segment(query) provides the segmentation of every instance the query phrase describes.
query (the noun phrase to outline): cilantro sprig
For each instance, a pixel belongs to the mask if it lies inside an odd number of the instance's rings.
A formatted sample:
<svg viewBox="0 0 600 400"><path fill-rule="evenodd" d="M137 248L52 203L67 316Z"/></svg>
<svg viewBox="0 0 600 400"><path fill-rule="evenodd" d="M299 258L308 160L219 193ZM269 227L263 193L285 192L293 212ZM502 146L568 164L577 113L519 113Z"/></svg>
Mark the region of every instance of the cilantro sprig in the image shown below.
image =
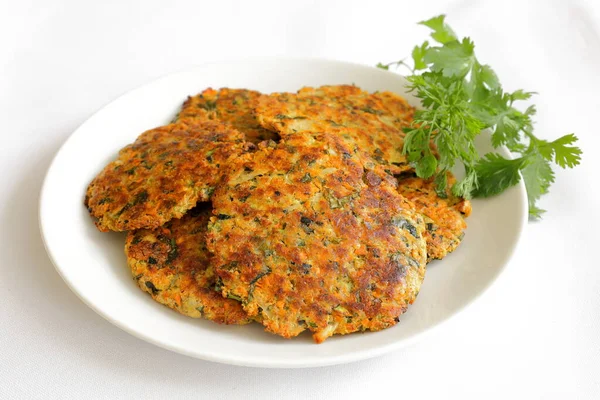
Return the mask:
<svg viewBox="0 0 600 400"><path fill-rule="evenodd" d="M447 184L446 172L459 162L465 167L465 177L452 187L453 194L467 198L494 196L523 180L527 189L530 218L537 219L545 212L535 205L539 198L547 193L555 178L551 162L562 168L572 168L580 163L582 151L573 144L578 140L574 134L568 134L553 141L541 140L533 134L533 120L536 110L534 106L520 107L521 102L529 100L535 93L519 90L505 93L496 74L490 66L479 62L475 55L473 42L468 38L459 39L452 29L445 23L445 16L441 15L420 23L433 30L430 35L436 45L426 41L412 50L412 68L402 61L385 64L377 64L378 68L387 69L395 65L407 65L413 73L407 77L410 89L421 101L424 108L416 112L412 125L405 129L406 137L404 151L419 177L426 178L434 177L438 193L445 197ZM515 157L509 160L497 153L490 153L480 156L474 146L474 138L486 129L492 130L492 147L506 146Z"/></svg>

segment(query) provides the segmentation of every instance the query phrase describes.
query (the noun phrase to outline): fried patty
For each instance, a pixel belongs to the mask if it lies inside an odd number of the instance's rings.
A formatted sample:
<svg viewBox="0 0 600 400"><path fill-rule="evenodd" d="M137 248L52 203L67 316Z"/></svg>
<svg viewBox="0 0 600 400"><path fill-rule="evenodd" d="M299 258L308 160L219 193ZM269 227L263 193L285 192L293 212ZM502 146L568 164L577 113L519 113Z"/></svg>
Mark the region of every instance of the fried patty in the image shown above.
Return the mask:
<svg viewBox="0 0 600 400"><path fill-rule="evenodd" d="M251 322L238 301L225 298L215 290L216 275L208 260L210 256L206 247L206 237L207 224L211 213L210 208L205 205L200 205L191 210L183 218L171 220L161 227L150 230L142 229L128 232L125 249L129 267L140 288L151 295L153 299L182 314L194 318L203 318L225 324L243 324Z"/></svg>
<svg viewBox="0 0 600 400"><path fill-rule="evenodd" d="M231 162L226 177L213 196L213 212L207 237L207 248L215 254L213 261L223 295L239 298L250 316L260 316L267 331L289 338L308 330L313 332L314 340L319 343L331 335L387 328L397 323L400 316L416 298L425 273L426 251L424 235L425 227L422 217L412 210L414 206L397 192L395 179L385 173L380 165L372 161L367 164L356 148L351 147L336 135L307 133L299 135L288 135L278 144L264 141L255 153L245 155Z"/></svg>
<svg viewBox="0 0 600 400"><path fill-rule="evenodd" d="M248 146L243 134L223 123L214 121L196 121L188 120L149 130L140 135L134 143L127 146L119 152L118 159L110 163L90 184L86 193L85 204L93 217L98 228L102 231L122 231L141 228L152 228L160 226L173 218L180 218L199 201L208 201L221 177L221 166L226 164L229 160L243 154Z"/></svg>
<svg viewBox="0 0 600 400"><path fill-rule="evenodd" d="M253 105L257 98L261 95L259 92L245 89L232 89L224 88L217 90L209 88L197 95L188 98L183 105L177 117L178 120L189 118L194 119L202 119L219 120L227 123L246 135L247 140L253 143L258 143L264 140L276 140L278 137L276 133L263 128L258 122L254 116L252 110Z"/></svg>
<svg viewBox="0 0 600 400"><path fill-rule="evenodd" d="M399 178L398 192L413 202L416 210L423 215L426 225L425 237L427 244L428 261L435 259L441 259L457 248L463 239L467 225L465 219L471 212L471 205L470 201L454 196L449 188L457 181L454 176L448 171L448 189L443 199L436 191L433 179L426 180L413 176Z"/></svg>
<svg viewBox="0 0 600 400"><path fill-rule="evenodd" d="M267 129L277 131L282 136L299 132L326 132L333 133L352 141L376 160L384 165L391 173L398 174L411 168L406 158L402 153L404 142L404 134L402 129L410 124L414 110L403 98L390 92L376 93L371 94L354 86L346 85L324 86L318 88L306 87L295 93L277 93L261 96L257 99L255 109L256 118L261 125Z"/></svg>

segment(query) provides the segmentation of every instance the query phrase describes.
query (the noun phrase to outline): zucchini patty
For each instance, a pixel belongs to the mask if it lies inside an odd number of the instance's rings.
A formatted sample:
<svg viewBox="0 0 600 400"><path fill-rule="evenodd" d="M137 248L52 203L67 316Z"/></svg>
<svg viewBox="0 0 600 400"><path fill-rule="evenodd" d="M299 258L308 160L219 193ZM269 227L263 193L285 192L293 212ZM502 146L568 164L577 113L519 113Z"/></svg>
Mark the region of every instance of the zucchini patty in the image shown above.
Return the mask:
<svg viewBox="0 0 600 400"><path fill-rule="evenodd" d="M385 166L391 173L396 174L411 169L405 156L402 152L404 141L403 127L410 125L414 110L403 98L390 92L370 94L354 86L342 85L338 86L325 86L317 88L306 87L295 93L275 93L258 97L255 109L256 119L265 128L279 132L280 136L302 132L312 133L325 132L334 133L348 141L351 141L366 152L374 159Z"/></svg>
<svg viewBox="0 0 600 400"><path fill-rule="evenodd" d="M178 121L189 118L194 119L204 119L219 120L228 123L234 128L245 134L248 141L254 143L258 143L264 140L274 140L278 138L276 133L265 129L259 124L253 114L252 109L254 103L261 94L259 92L245 89L232 89L224 88L217 90L209 88L194 97L188 97L177 117Z"/></svg>
<svg viewBox="0 0 600 400"><path fill-rule="evenodd" d="M435 259L442 259L457 248L463 239L467 225L465 219L471 212L471 205L470 201L454 196L449 188L457 181L454 176L448 171L448 188L443 199L435 190L435 184L432 179L425 180L415 176L399 177L398 192L414 203L416 211L423 215L426 225L425 237L427 244L428 261Z"/></svg>
<svg viewBox="0 0 600 400"><path fill-rule="evenodd" d="M210 215L210 208L205 205L200 205L188 212L183 218L171 220L161 227L150 230L142 229L128 232L125 249L129 267L140 288L151 295L153 299L182 314L194 318L204 318L218 323L233 324L244 324L250 322L240 303L234 300L223 298L220 293L215 291L216 276L208 261L210 256L206 247L206 235L207 225Z"/></svg>
<svg viewBox="0 0 600 400"><path fill-rule="evenodd" d="M239 299L250 316L259 316L267 331L289 338L307 330L313 331L314 340L319 343L334 334L345 334L358 331L384 329L397 323L399 317L416 298L425 273L426 251L424 235L425 227L421 216L413 211L414 205L397 192L395 179L385 173L377 163L370 161L336 135L307 133L299 135L287 135L280 143L262 142L257 151L232 160L224 179L213 195L213 212L207 237L207 248L215 254L213 261L223 295Z"/></svg>
<svg viewBox="0 0 600 400"><path fill-rule="evenodd" d="M127 146L119 152L118 159L109 164L90 184L86 193L85 203L97 226L102 231L122 231L141 228L152 228L160 226L173 218L180 218L199 201L208 201L221 177L221 166L245 152L248 146L242 133L220 122L188 120L149 130L140 135L134 143Z"/></svg>

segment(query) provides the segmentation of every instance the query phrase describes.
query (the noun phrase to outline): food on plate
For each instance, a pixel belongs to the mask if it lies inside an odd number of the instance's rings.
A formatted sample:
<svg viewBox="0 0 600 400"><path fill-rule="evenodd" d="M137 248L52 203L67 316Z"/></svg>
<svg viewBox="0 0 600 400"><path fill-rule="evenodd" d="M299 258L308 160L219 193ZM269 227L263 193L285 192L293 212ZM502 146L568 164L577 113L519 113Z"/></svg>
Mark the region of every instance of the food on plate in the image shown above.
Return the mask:
<svg viewBox="0 0 600 400"><path fill-rule="evenodd" d="M128 231L125 250L129 267L136 284L158 302L186 316L227 324L262 323L267 331L289 339L309 330L318 344L333 335L385 329L396 324L419 294L427 262L445 257L461 244L471 208L469 201L453 195L449 188L456 180L448 171L448 189L441 193L433 180L420 178L403 152L405 128L411 125L415 110L401 97L390 92L369 93L351 84L300 89L297 93L277 93L266 95L247 89L207 89L185 101L174 123L144 132L94 179L87 189L85 203L100 231ZM436 156L436 147L431 145L432 156Z"/></svg>
<svg viewBox="0 0 600 400"><path fill-rule="evenodd" d="M224 296L239 299L250 316L259 316L267 331L289 338L309 329L318 344L331 335L369 330L376 331L395 325L416 297L424 277L426 260L425 225L422 216L414 211L414 205L397 192L395 179L374 161L368 161L358 148L351 146L336 134L308 133L284 135L279 143L263 142L256 152L231 160L224 178L212 197L213 213L207 234L207 248L214 254L213 263L220 280L218 285Z"/></svg>
<svg viewBox="0 0 600 400"><path fill-rule="evenodd" d="M128 232L125 249L129 267L134 278L142 290L150 294L154 300L187 316L194 318L204 318L218 323L231 324L245 324L251 321L239 302L225 298L215 290L216 277L209 260L211 256L206 247L206 230L211 211L210 205L202 204L190 210L182 219L174 219L160 227L152 229L140 229Z"/></svg>
<svg viewBox="0 0 600 400"><path fill-rule="evenodd" d="M494 71L476 59L470 38L459 40L442 15L421 23L432 29L432 40L414 48L412 74L407 77L409 91L422 101L418 111L393 92L368 92L350 84L303 88L294 93L263 94L248 89L208 89L187 99L173 123L144 132L89 184L84 202L100 231L128 231L125 249L129 266L137 285L159 302L187 316L228 324L262 323L267 331L289 339L309 330L318 344L335 334L381 330L395 325L419 293L428 261L445 258L462 243L471 209L470 196L493 197L524 179L528 194L530 216L537 219L544 212L535 205L554 180L551 162L568 169L580 164L581 152L572 133L550 142L533 136L534 106L519 110L514 103L530 99L532 94L522 90L505 93ZM480 156L474 144L476 136L486 127L492 130L492 147L505 146L520 157L512 159L493 152ZM466 175L458 183L450 172L460 162ZM401 61L377 66L384 69L405 63Z"/></svg>
<svg viewBox="0 0 600 400"><path fill-rule="evenodd" d="M153 129L142 133L133 144L128 145L120 151L117 159L109 164L104 169L91 183L86 192L85 203L97 226L102 231L122 231L134 229L159 227L173 218L180 218L199 201L207 201L221 178L221 166L226 164L231 159L243 154L248 148L244 135L229 126L217 121L204 121L186 120Z"/></svg>
<svg viewBox="0 0 600 400"><path fill-rule="evenodd" d="M258 143L264 140L277 140L277 133L264 129L258 122L252 112L252 107L257 98L261 95L259 92L245 89L236 89L222 88L218 90L208 88L199 94L188 98L183 105L181 110L177 116L177 120L190 119L208 119L212 120L216 119L229 124L234 128L245 134L247 140L253 143Z"/></svg>
<svg viewBox="0 0 600 400"><path fill-rule="evenodd" d="M306 87L295 93L275 93L259 97L256 102L255 110L256 118L263 127L276 131L282 136L303 132L335 132L346 140L351 140L374 159L383 164L391 173L396 174L412 169L403 153L404 134L401 128L410 124L414 110L403 98L388 92L371 94L355 86L345 85L315 87Z"/></svg>
<svg viewBox="0 0 600 400"><path fill-rule="evenodd" d="M426 226L425 237L427 244L428 261L443 258L458 247L464 236L467 225L465 219L471 212L471 206L470 201L454 196L448 188L443 198L438 195L433 179L426 180L412 175L399 178L398 191L405 197L413 202L415 206L415 210L423 216ZM452 185L457 181L449 171L447 180Z"/></svg>

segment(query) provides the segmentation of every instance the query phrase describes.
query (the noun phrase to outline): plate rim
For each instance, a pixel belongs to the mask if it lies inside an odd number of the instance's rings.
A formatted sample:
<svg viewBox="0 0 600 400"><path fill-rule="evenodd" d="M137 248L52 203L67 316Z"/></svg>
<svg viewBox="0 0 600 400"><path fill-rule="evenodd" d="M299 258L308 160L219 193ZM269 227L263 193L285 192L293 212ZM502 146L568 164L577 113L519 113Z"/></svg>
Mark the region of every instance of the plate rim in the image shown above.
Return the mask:
<svg viewBox="0 0 600 400"><path fill-rule="evenodd" d="M290 359L283 361L278 359L268 360L255 357L251 359L242 357L220 356L214 353L200 353L156 340L150 335L131 328L125 323L104 312L76 288L75 284L66 276L47 241L44 223L44 200L48 191L48 181L55 165L70 141L99 113L124 97L175 75L188 73L212 65L255 62L287 62L312 63L319 62L341 65L347 67L377 69L368 65L352 62L316 57L272 56L253 56L249 57L226 59L202 63L161 75L133 88L126 90L91 113L64 141L56 152L46 171L39 194L38 207L38 224L43 244L47 254L55 269L71 291L86 305L107 321L135 337L164 349L188 356L212 362L247 367L274 368L303 368L320 367L343 364L373 358L412 345L433 333L467 310L485 294L496 283L513 259L522 242L521 238L528 221L528 203L525 185L522 178L516 186L521 204L522 213L514 241L505 260L495 273L474 296L444 319L426 328L413 336L373 348L359 349L339 355L329 356L312 362ZM495 149L507 157L512 157L505 145ZM395 79L401 79L405 77L392 71L378 70L382 73L393 75Z"/></svg>

